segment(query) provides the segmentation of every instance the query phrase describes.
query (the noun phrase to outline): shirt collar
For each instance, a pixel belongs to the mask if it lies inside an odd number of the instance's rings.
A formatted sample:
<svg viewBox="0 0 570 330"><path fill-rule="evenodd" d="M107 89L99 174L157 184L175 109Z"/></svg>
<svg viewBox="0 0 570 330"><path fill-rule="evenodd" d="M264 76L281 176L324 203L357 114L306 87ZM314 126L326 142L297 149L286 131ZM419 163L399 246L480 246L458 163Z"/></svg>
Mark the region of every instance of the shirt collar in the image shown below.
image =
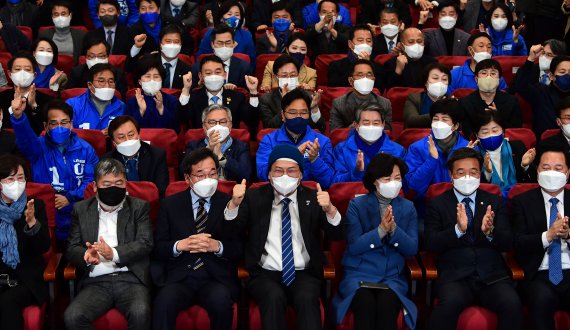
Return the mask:
<svg viewBox="0 0 570 330"><path fill-rule="evenodd" d="M115 25L115 26L111 28L105 27L104 28L105 34L105 38L106 38L108 30L109 31L113 31L114 34L116 31L117 25Z"/></svg>
<svg viewBox="0 0 570 330"><path fill-rule="evenodd" d="M211 94L206 88L206 92L208 97L208 101L215 95ZM222 90L215 96L218 96L222 101L223 94L222 96L223 92L223 87Z"/></svg>
<svg viewBox="0 0 570 330"><path fill-rule="evenodd" d="M459 202L461 203L462 202L464 198L470 198L474 206L476 199L477 190L470 195L466 196L460 193L455 189L453 189L453 191L458 201Z"/></svg>
<svg viewBox="0 0 570 330"><path fill-rule="evenodd" d="M192 203L193 208L198 206L199 199L203 198L199 196L192 190L194 189L190 189L190 191ZM211 197L206 197L208 198L204 198L206 202L206 204L210 204Z"/></svg>
<svg viewBox="0 0 570 330"><path fill-rule="evenodd" d="M541 191L545 204L550 207L551 206L550 199L553 198L553 197L558 199L559 203L563 203L564 199L564 189L557 195L556 196L552 196L550 195L542 189L541 190Z"/></svg>
<svg viewBox="0 0 570 330"><path fill-rule="evenodd" d="M161 53L161 61L164 67L164 64L168 62L169 63L170 63L173 68L176 67L178 59L179 58L176 58L170 61L165 60L165 59L162 55Z"/></svg>
<svg viewBox="0 0 570 330"><path fill-rule="evenodd" d="M277 205L286 197L290 199L291 201L291 203L295 203L297 199L297 192L299 188L299 186L293 193L288 196L284 196L278 193L274 190L274 204Z"/></svg>
<svg viewBox="0 0 570 330"><path fill-rule="evenodd" d="M122 209L124 204L124 200L120 203L118 207L111 211L107 211L103 209L102 204L97 198L98 204L98 211L100 214L103 213L106 215L111 215L116 214Z"/></svg>

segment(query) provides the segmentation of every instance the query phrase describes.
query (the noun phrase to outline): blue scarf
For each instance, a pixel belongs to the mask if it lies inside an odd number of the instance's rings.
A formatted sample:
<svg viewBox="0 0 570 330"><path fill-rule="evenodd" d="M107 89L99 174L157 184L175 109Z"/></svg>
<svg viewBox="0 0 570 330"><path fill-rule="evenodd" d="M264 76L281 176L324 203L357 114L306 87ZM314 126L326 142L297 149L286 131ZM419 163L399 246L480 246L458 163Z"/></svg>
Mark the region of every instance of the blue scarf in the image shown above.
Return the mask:
<svg viewBox="0 0 570 330"><path fill-rule="evenodd" d="M0 197L0 252L2 252L2 261L8 266L13 269L16 268L20 261L18 250L18 242L16 232L13 224L21 218L27 203L27 197L25 193L23 193L18 200L14 201L11 205L7 205L4 200Z"/></svg>
<svg viewBox="0 0 570 330"><path fill-rule="evenodd" d="M223 155L232 144L233 142L233 140L231 136L229 136L226 141L226 142L222 144L220 149ZM206 146L209 144L207 136L204 141L206 145Z"/></svg>
<svg viewBox="0 0 570 330"><path fill-rule="evenodd" d="M156 43L156 44L160 45L159 36L161 29L161 19L159 18L155 23L154 27L151 27L143 22L142 24L147 33L153 38Z"/></svg>
<svg viewBox="0 0 570 330"><path fill-rule="evenodd" d="M367 159L371 159L378 153L382 146L383 145L386 134L387 133L383 132L381 137L375 142L371 144L369 144L361 138L355 128L354 132L356 144L358 148L362 151L367 158Z"/></svg>
<svg viewBox="0 0 570 330"><path fill-rule="evenodd" d="M56 71L54 66L55 65L51 64L47 66L46 67L43 72L40 72L39 66L36 67L36 78L34 79L35 87L38 88L49 88L49 82L51 78L52 78Z"/></svg>
<svg viewBox="0 0 570 330"><path fill-rule="evenodd" d="M507 196L510 189L517 183L516 174L516 170L513 159L512 154L512 150L510 145L507 139L504 139L502 144L501 151L501 158L502 180L499 176L495 167L493 163L492 166L493 171L490 183L495 184L499 186L502 192L503 196ZM486 151L481 148L483 157L485 157Z"/></svg>
<svg viewBox="0 0 570 330"><path fill-rule="evenodd" d="M422 115L431 113L430 112L430 110L433 103L432 99L428 96L426 92L422 92L421 95L420 114Z"/></svg>

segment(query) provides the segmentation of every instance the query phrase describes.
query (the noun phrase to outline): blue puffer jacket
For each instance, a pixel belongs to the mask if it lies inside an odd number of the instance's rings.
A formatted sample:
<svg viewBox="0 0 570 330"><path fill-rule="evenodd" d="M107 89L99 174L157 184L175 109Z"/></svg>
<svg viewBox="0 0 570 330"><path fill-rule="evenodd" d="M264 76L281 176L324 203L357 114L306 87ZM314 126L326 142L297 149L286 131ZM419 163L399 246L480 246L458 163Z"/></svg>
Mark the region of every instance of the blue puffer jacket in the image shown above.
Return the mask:
<svg viewBox="0 0 570 330"><path fill-rule="evenodd" d="M513 42L513 31L508 26L504 31L500 32L495 31L491 25L488 29L491 37L492 43L492 56L527 56L528 52L524 38L520 35L519 35L517 44Z"/></svg>
<svg viewBox="0 0 570 330"><path fill-rule="evenodd" d="M73 122L74 128L93 129L102 130L108 127L109 122L115 118L124 114L126 110L125 104L115 96L111 99L111 103L106 107L102 117L99 113L90 97L91 93L88 89L84 94L71 98L66 101L73 109L74 113Z"/></svg>

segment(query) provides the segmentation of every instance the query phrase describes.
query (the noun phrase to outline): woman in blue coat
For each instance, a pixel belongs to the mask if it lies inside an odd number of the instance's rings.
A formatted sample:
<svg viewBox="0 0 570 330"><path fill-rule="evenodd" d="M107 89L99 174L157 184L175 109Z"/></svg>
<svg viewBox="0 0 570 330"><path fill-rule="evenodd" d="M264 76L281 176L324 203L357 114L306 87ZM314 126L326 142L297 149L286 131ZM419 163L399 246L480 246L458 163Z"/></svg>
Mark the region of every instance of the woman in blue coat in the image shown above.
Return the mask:
<svg viewBox="0 0 570 330"><path fill-rule="evenodd" d="M527 56L528 54L527 48L524 39L520 34L523 27L522 25L517 28L513 25L512 13L506 5L502 3L497 3L491 10L491 14L488 18L487 25L487 33L491 36L492 46L492 56Z"/></svg>
<svg viewBox="0 0 570 330"><path fill-rule="evenodd" d="M396 329L398 315L403 308L406 325L411 329L415 329L417 313L417 309L413 302L406 296L408 289L407 280L405 274L406 264L405 257L416 255L418 247L417 215L413 203L399 196L403 178L407 171L407 165L400 159L387 154L377 154L372 160L366 170L363 182L369 193L355 198L350 202L346 216L347 242L347 249L343 258L344 277L339 286L339 291L332 301L337 323L341 323L350 308L354 314L354 329L364 330L371 329Z"/></svg>

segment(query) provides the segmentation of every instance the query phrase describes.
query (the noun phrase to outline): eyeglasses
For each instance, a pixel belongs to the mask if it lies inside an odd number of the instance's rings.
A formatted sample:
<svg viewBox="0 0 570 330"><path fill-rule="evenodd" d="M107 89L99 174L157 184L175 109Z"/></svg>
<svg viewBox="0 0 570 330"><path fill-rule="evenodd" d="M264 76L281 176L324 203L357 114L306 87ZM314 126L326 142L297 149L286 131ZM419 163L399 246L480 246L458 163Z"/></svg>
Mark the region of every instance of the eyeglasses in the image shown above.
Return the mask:
<svg viewBox="0 0 570 330"><path fill-rule="evenodd" d="M283 112L286 114L293 117L305 117L309 115L309 111L307 110L303 110L299 111L295 110L288 110Z"/></svg>
<svg viewBox="0 0 570 330"><path fill-rule="evenodd" d="M63 126L65 127L70 125L71 124L71 120L62 120L58 122L57 120L51 120L53 121L49 121L48 124L49 127Z"/></svg>
<svg viewBox="0 0 570 330"><path fill-rule="evenodd" d="M221 119L223 120L209 120L205 122L210 126L214 126L219 124L220 125L224 126L232 122L226 119Z"/></svg>
<svg viewBox="0 0 570 330"><path fill-rule="evenodd" d="M17 181L20 182L25 183L26 181L25 177L23 176L15 177L17 176L10 176L1 180L0 181L1 183L6 184L11 184Z"/></svg>
<svg viewBox="0 0 570 330"><path fill-rule="evenodd" d="M213 171L207 174L192 174L190 175L198 179L198 181L205 180L203 179L210 178L218 178L218 173L217 171Z"/></svg>
<svg viewBox="0 0 570 330"><path fill-rule="evenodd" d="M376 78L375 77L373 73L369 73L363 74L365 73L360 73L352 76L356 80L364 78L372 79Z"/></svg>
<svg viewBox="0 0 570 330"><path fill-rule="evenodd" d="M491 77L495 78L499 77L499 72L495 70L492 71L482 70L478 72L478 76L483 77L491 76Z"/></svg>
<svg viewBox="0 0 570 330"><path fill-rule="evenodd" d="M285 169L281 168L275 168L272 172L272 176L275 177L280 177L284 175L285 173L290 177L296 178L299 177L300 171L298 168L289 168Z"/></svg>
<svg viewBox="0 0 570 330"><path fill-rule="evenodd" d="M99 78L93 81L93 82L98 84L100 86L108 85L109 86L115 86L115 80L112 78L107 79L103 78Z"/></svg>

